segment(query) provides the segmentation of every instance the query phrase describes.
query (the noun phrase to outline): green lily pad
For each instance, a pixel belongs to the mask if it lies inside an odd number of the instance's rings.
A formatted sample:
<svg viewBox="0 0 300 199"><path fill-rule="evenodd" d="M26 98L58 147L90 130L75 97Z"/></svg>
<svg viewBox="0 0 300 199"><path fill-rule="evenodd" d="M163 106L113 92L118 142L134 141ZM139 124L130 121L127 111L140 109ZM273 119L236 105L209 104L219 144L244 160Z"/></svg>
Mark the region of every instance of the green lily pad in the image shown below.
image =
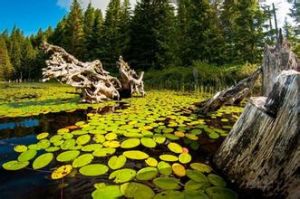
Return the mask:
<svg viewBox="0 0 300 199"><path fill-rule="evenodd" d="M127 132L123 134L125 137L134 138L141 138L144 136L142 134L133 132Z"/></svg>
<svg viewBox="0 0 300 199"><path fill-rule="evenodd" d="M73 135L83 135L88 133L88 131L84 130L80 129L82 130L75 130L71 132Z"/></svg>
<svg viewBox="0 0 300 199"><path fill-rule="evenodd" d="M153 139L154 139L155 142L159 144L163 144L165 141L166 139L167 138L161 135L154 135Z"/></svg>
<svg viewBox="0 0 300 199"><path fill-rule="evenodd" d="M190 166L192 169L200 171L200 172L209 173L212 171L212 168L208 165L201 163L191 163Z"/></svg>
<svg viewBox="0 0 300 199"><path fill-rule="evenodd" d="M95 199L115 199L120 197L123 196L123 195L120 190L120 186L116 185L110 185L108 186L104 186L100 188L98 188L93 192L92 193L92 198Z"/></svg>
<svg viewBox="0 0 300 199"><path fill-rule="evenodd" d="M146 159L145 162L148 166L155 167L156 167L158 163L156 159L151 157L150 157Z"/></svg>
<svg viewBox="0 0 300 199"><path fill-rule="evenodd" d="M76 143L75 139L67 139L69 140L65 140L61 146L61 149L64 150L72 149L76 144Z"/></svg>
<svg viewBox="0 0 300 199"><path fill-rule="evenodd" d="M120 188L122 193L128 198L139 199L152 199L154 196L155 195L152 189L146 185L139 183L133 182L128 183L122 184Z"/></svg>
<svg viewBox="0 0 300 199"><path fill-rule="evenodd" d="M76 143L79 145L84 145L88 143L90 141L91 137L91 136L87 134L88 135L83 135L79 136L76 140Z"/></svg>
<svg viewBox="0 0 300 199"><path fill-rule="evenodd" d="M142 145L148 148L155 148L156 147L156 143L152 138L148 138L144 137L146 138L141 138L141 141Z"/></svg>
<svg viewBox="0 0 300 199"><path fill-rule="evenodd" d="M37 170L38 169L44 168L45 167L52 161L54 157L53 153L46 153L41 155L35 159L32 165L33 169Z"/></svg>
<svg viewBox="0 0 300 199"><path fill-rule="evenodd" d="M166 175L167 176L171 174L172 172L172 168L170 164L166 162L162 161L158 163L157 167L159 171L162 175Z"/></svg>
<svg viewBox="0 0 300 199"><path fill-rule="evenodd" d="M48 148L51 144L49 140L45 139L41 140L37 143L37 144L40 149L44 149Z"/></svg>
<svg viewBox="0 0 300 199"><path fill-rule="evenodd" d="M184 194L183 192L172 190L167 190L165 191L164 191L155 195L156 196L152 199L185 199ZM191 198L186 198L189 199Z"/></svg>
<svg viewBox="0 0 300 199"><path fill-rule="evenodd" d="M160 155L159 158L164 161L173 162L178 161L178 157L177 157L173 155L165 154L164 155Z"/></svg>
<svg viewBox="0 0 300 199"><path fill-rule="evenodd" d="M208 137L212 139L217 139L221 136L217 133L213 132L212 133L208 133Z"/></svg>
<svg viewBox="0 0 300 199"><path fill-rule="evenodd" d="M183 164L185 164L189 163L192 159L191 155L188 153L183 153L179 155L179 162Z"/></svg>
<svg viewBox="0 0 300 199"><path fill-rule="evenodd" d="M18 157L18 161L23 162L24 162L28 161L32 159L36 156L37 152L36 150L30 149L26 151L21 153Z"/></svg>
<svg viewBox="0 0 300 199"><path fill-rule="evenodd" d="M14 151L17 152L21 153L27 151L28 147L27 149L27 146L23 145L18 145L14 147Z"/></svg>
<svg viewBox="0 0 300 199"><path fill-rule="evenodd" d="M102 147L102 145L100 144L88 144L90 145L86 145L81 148L82 151L89 152L100 150Z"/></svg>
<svg viewBox="0 0 300 199"><path fill-rule="evenodd" d="M149 156L149 155L141 151L135 150L131 150L133 151L127 151L123 152L123 155L128 158L130 159L139 160L147 159Z"/></svg>
<svg viewBox="0 0 300 199"><path fill-rule="evenodd" d="M69 133L70 130L67 128L62 128L58 130L57 129L57 134L62 134Z"/></svg>
<svg viewBox="0 0 300 199"><path fill-rule="evenodd" d="M95 157L105 157L113 154L117 151L116 150L115 148L101 148L101 149L94 151L93 154Z"/></svg>
<svg viewBox="0 0 300 199"><path fill-rule="evenodd" d="M202 173L200 171L194 170L189 170L189 168L187 171L187 175L190 179L195 181L198 182L208 182L208 180L206 176Z"/></svg>
<svg viewBox="0 0 300 199"><path fill-rule="evenodd" d="M84 154L82 155L81 155L74 160L72 164L73 168L77 168L85 166L91 163L94 158L95 157L91 154Z"/></svg>
<svg viewBox="0 0 300 199"><path fill-rule="evenodd" d="M204 190L209 187L210 187L210 184L206 181L201 182L197 182L193 180L190 180L185 184L184 189L187 190L200 190L198 189Z"/></svg>
<svg viewBox="0 0 300 199"><path fill-rule="evenodd" d="M161 177L154 179L153 182L156 186L164 190L168 190L179 189L180 187L179 182L180 184L180 180L172 177Z"/></svg>
<svg viewBox="0 0 300 199"><path fill-rule="evenodd" d="M164 134L164 136L168 139L173 141L178 140L181 138L173 134Z"/></svg>
<svg viewBox="0 0 300 199"><path fill-rule="evenodd" d="M97 143L101 143L105 142L105 138L104 135L100 134L96 134L93 138L93 140Z"/></svg>
<svg viewBox="0 0 300 199"><path fill-rule="evenodd" d="M168 144L168 146L169 150L170 150L175 153L182 153L183 151L183 149L179 144L172 142Z"/></svg>
<svg viewBox="0 0 300 199"><path fill-rule="evenodd" d="M136 138L129 138L131 139L124 140L121 144L121 148L127 149L134 148L140 145L140 139Z"/></svg>
<svg viewBox="0 0 300 199"><path fill-rule="evenodd" d="M89 164L91 165L87 165L80 168L79 171L82 175L87 176L99 176L104 174L108 172L109 168L105 165L101 164Z"/></svg>
<svg viewBox="0 0 300 199"><path fill-rule="evenodd" d="M237 199L238 197L236 193L229 189L222 187L210 187L206 189L206 193L208 194L209 198L216 199Z"/></svg>
<svg viewBox="0 0 300 199"><path fill-rule="evenodd" d="M113 133L109 133L105 135L105 139L111 141L109 140L113 140L117 139L117 134Z"/></svg>
<svg viewBox="0 0 300 199"><path fill-rule="evenodd" d="M57 161L62 162L66 162L74 160L80 153L80 152L76 150L72 150L70 151L66 151L59 154L56 158Z"/></svg>
<svg viewBox="0 0 300 199"><path fill-rule="evenodd" d="M103 147L104 146L108 148L116 148L120 147L120 145L119 141L113 140L111 141L106 141L103 143Z"/></svg>
<svg viewBox="0 0 300 199"><path fill-rule="evenodd" d="M108 164L109 167L114 170L122 168L125 165L126 161L126 157L123 155L119 155L121 156L113 156L109 159Z"/></svg>
<svg viewBox="0 0 300 199"><path fill-rule="evenodd" d="M61 141L62 137L61 135L55 135L51 137L50 140L51 143L55 143Z"/></svg>
<svg viewBox="0 0 300 199"><path fill-rule="evenodd" d="M28 166L29 165L29 161L25 161L19 162L21 161L12 160L14 161L10 161L3 164L2 167L6 170L14 171L16 170L20 170Z"/></svg>
<svg viewBox="0 0 300 199"><path fill-rule="evenodd" d="M60 150L60 148L56 146L52 146L54 147L50 147L44 150L47 152L54 152Z"/></svg>
<svg viewBox="0 0 300 199"><path fill-rule="evenodd" d="M185 134L185 137L189 139L194 141L198 140L198 136L193 134Z"/></svg>
<svg viewBox="0 0 300 199"><path fill-rule="evenodd" d="M210 199L207 194L204 193L203 190L186 190L182 193L184 193L184 197L188 199Z"/></svg>
<svg viewBox="0 0 300 199"><path fill-rule="evenodd" d="M43 133L41 133L36 136L37 139L40 140L47 138L49 135L49 133L45 132Z"/></svg>
<svg viewBox="0 0 300 199"><path fill-rule="evenodd" d="M123 169L117 170L113 172L109 175L109 179L114 179L114 182L117 183L124 183L129 181L133 179L136 175L136 171L132 169L124 168L126 169Z"/></svg>
<svg viewBox="0 0 300 199"><path fill-rule="evenodd" d="M215 174L209 174L207 177L209 182L213 185L221 187L225 187L226 185L226 184L225 180L221 177Z"/></svg>
<svg viewBox="0 0 300 199"><path fill-rule="evenodd" d="M153 167L147 167L140 169L137 173L136 178L139 180L150 180L156 177L158 173L157 169Z"/></svg>

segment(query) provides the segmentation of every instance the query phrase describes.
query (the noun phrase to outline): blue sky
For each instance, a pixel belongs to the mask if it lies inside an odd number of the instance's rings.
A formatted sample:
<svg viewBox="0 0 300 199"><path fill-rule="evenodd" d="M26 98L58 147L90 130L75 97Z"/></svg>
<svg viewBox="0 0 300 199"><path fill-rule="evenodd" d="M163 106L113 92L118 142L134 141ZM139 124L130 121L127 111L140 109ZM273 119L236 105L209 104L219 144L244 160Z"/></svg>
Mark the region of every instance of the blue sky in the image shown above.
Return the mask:
<svg viewBox="0 0 300 199"><path fill-rule="evenodd" d="M13 27L15 25L23 30L23 32L27 35L33 34L37 32L39 28L45 29L49 26L55 27L56 25L67 12L72 0L0 0L0 32L6 29L11 30ZM283 24L285 18L289 10L289 6L286 2L286 0L263 0L268 4L274 3L279 8L278 15L280 25ZM84 9L90 1L96 7L105 10L109 0L80 0ZM136 3L136 0L130 0L133 7Z"/></svg>

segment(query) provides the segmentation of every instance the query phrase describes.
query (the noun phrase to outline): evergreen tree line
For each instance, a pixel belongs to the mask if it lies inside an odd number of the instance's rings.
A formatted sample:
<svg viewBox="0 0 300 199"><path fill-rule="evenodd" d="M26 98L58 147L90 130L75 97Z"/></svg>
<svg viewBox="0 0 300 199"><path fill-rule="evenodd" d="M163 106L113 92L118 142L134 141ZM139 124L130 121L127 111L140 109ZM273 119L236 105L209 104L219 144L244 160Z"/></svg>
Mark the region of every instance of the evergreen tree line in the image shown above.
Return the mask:
<svg viewBox="0 0 300 199"><path fill-rule="evenodd" d="M38 47L45 40L53 44L61 46L82 61L90 61L99 58L103 63L105 68L109 70L115 69L115 62L121 54L135 69L141 70L154 69L161 69L171 66L191 66L193 62L198 61L216 65L248 63L260 63L264 42L272 42L269 36L272 31L265 27L269 15L260 6L257 0L177 0L177 5L171 4L169 0L140 0L133 11L128 0L111 0L107 8L105 17L100 9L95 9L90 3L84 11L77 0L73 0L70 11L57 25L53 30L50 26L46 31L39 30L37 34L26 38L21 30L16 27L9 34L6 30L0 36L0 79L38 79L41 75L41 70L44 66L45 56ZM299 11L295 6L291 14L299 21Z"/></svg>

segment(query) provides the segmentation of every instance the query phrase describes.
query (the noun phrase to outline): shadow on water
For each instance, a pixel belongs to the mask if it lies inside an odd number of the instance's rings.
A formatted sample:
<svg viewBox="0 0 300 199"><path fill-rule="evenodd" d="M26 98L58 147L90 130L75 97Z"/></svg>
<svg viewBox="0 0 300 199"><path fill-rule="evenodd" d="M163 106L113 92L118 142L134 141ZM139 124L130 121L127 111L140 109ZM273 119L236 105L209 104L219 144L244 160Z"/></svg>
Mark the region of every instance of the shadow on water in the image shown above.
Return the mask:
<svg viewBox="0 0 300 199"><path fill-rule="evenodd" d="M55 133L58 129L75 124L74 123L87 120L87 113L95 113L104 114L113 112L119 109L125 109L129 105L125 103L121 102L114 106L109 106L98 109L77 110L73 112L68 112L50 113L42 115L29 117L9 118L0 118L0 165L9 160L17 159L17 154L13 150L14 146L20 144L24 144L28 145L36 142L36 135L42 132ZM21 199L28 198L60 198L60 192L59 185L61 185L61 181L54 181L49 179L49 172L37 172L29 169L18 171L14 171L12 176L12 172L4 171L2 167L0 167L0 198L14 199L23 198Z"/></svg>

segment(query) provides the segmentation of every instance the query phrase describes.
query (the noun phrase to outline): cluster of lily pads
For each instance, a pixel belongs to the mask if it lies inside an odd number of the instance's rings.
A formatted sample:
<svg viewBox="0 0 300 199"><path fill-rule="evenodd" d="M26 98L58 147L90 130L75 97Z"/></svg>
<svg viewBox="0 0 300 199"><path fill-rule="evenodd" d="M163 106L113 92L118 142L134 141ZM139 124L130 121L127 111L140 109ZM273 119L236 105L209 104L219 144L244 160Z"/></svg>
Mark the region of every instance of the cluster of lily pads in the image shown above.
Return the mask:
<svg viewBox="0 0 300 199"><path fill-rule="evenodd" d="M14 147L15 152L20 153L17 159L6 162L1 166L7 170L18 170L30 167L36 170L49 169L53 180L81 177L91 178L100 176L103 180L94 184L95 190L90 194L94 199L130 198L138 199L185 198L229 199L237 197L236 193L226 187L226 183L223 178L216 174L210 166L198 161L196 157L192 157L191 150L199 147L198 139L204 134L213 141L221 136L226 136L229 131L225 129L213 128L211 122L219 117L220 113L225 114L231 110L224 109L206 119L198 116L185 108L200 99L194 96L178 95L172 92L150 92L146 98L136 98L125 100L131 105L126 109L117 111L113 113L103 115L90 113L88 121L81 121L72 126L60 129L56 133L51 135L47 132L38 134L36 143L28 145L18 145ZM226 125L230 121L223 121Z"/></svg>
<svg viewBox="0 0 300 199"><path fill-rule="evenodd" d="M96 108L100 108L106 106L116 104L112 101L99 104L92 104L80 103L80 96L76 92L75 88L68 86L58 84L48 83L29 83L17 84L11 83L4 87L4 85L0 84L1 89L0 96L0 118L7 117L24 117L50 113L51 112L56 112L67 111L72 112L78 109L86 109L89 107Z"/></svg>

